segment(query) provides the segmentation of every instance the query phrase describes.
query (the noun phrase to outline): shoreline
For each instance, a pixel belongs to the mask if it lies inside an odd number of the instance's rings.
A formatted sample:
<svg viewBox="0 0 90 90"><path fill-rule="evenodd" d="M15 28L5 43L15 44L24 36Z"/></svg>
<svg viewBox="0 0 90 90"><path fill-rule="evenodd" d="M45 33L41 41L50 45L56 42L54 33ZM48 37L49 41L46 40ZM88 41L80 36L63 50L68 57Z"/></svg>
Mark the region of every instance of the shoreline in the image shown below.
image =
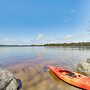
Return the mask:
<svg viewBox="0 0 90 90"><path fill-rule="evenodd" d="M29 44L19 45L18 44L12 45L13 44L7 45L0 45L0 47L27 47L40 46L45 46L43 47L50 46L55 46L68 47L90 47L90 42L72 42L68 43L52 43L38 44L33 44L27 45Z"/></svg>
<svg viewBox="0 0 90 90"><path fill-rule="evenodd" d="M79 89L74 87L66 83L61 80L50 71L47 66L48 66L48 64L44 64L40 63L42 64L32 62L28 62L24 63L26 62L22 62L20 63L11 65L10 67L10 65L6 67L5 68L12 72L15 76L16 78L21 80L22 82L22 90L67 90L68 87L68 90L81 90ZM58 63L57 66L59 66Z"/></svg>

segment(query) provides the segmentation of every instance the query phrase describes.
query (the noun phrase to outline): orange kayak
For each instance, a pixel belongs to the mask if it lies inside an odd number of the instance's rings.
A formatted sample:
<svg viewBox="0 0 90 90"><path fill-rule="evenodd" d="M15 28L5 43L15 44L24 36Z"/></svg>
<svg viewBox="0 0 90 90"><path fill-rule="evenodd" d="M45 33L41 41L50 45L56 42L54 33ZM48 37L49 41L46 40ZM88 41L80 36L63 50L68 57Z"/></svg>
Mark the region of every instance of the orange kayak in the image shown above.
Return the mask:
<svg viewBox="0 0 90 90"><path fill-rule="evenodd" d="M72 85L86 90L90 90L90 78L86 76L82 75L81 74L69 71L62 68L59 68L55 66L48 66L51 71L61 79L66 82Z"/></svg>

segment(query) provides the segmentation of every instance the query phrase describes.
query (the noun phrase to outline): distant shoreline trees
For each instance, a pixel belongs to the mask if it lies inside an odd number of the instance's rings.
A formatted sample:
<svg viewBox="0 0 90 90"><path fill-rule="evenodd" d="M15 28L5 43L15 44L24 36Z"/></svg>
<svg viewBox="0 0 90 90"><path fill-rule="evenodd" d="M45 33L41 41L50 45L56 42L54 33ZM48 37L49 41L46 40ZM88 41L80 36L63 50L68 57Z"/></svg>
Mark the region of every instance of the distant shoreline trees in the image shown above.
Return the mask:
<svg viewBox="0 0 90 90"><path fill-rule="evenodd" d="M51 43L40 45L32 44L34 45L0 45L0 47L24 47L37 46L67 46L65 47L69 46L73 46L77 47L78 46L82 47L86 46L90 46L90 42L76 42L78 43L74 42L72 43Z"/></svg>
<svg viewBox="0 0 90 90"><path fill-rule="evenodd" d="M90 42L79 42L75 43L56 43L44 44L44 46L90 46Z"/></svg>

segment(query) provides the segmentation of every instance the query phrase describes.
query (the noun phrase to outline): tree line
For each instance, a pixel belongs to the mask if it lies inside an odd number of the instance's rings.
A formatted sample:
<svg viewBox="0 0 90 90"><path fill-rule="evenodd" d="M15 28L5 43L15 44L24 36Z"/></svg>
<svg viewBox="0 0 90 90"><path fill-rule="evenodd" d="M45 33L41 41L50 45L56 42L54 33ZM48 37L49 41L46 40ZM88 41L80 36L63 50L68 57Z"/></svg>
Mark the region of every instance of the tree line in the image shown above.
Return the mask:
<svg viewBox="0 0 90 90"><path fill-rule="evenodd" d="M29 45L0 45L0 47L24 47L37 46L90 46L90 42L76 42L78 43L74 42L72 43L49 43L41 45L35 45L37 44Z"/></svg>
<svg viewBox="0 0 90 90"><path fill-rule="evenodd" d="M90 46L90 42L79 42L75 43L54 43L44 44L44 46Z"/></svg>

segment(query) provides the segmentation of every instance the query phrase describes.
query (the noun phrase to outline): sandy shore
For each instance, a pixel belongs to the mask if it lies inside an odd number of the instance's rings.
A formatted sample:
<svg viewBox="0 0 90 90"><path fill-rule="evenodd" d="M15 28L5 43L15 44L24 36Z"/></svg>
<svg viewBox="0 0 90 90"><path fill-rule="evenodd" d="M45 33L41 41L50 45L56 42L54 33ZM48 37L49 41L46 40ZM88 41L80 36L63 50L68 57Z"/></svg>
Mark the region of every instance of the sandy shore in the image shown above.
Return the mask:
<svg viewBox="0 0 90 90"><path fill-rule="evenodd" d="M7 66L6 68L14 74L17 79L21 79L22 83L22 90L81 90L79 89L68 84L67 84L61 80L57 77L50 71L49 70L47 66L48 66L48 64L44 65L45 64L37 64L30 62L22 62L24 63L15 64Z"/></svg>

